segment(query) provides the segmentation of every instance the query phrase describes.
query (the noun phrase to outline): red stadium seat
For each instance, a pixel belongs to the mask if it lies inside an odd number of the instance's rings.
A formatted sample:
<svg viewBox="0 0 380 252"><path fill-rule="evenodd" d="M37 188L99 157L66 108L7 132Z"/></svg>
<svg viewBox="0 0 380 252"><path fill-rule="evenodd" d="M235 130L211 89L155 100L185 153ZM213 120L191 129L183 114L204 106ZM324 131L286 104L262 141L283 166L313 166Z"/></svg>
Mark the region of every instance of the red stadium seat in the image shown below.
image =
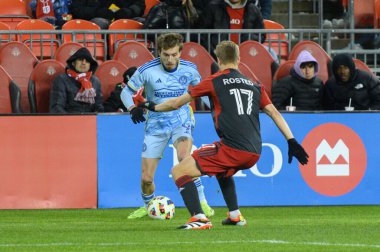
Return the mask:
<svg viewBox="0 0 380 252"><path fill-rule="evenodd" d="M375 0L374 7L374 28L379 29L380 27L380 0Z"/></svg>
<svg viewBox="0 0 380 252"><path fill-rule="evenodd" d="M273 78L274 81L277 81L289 75L290 75L290 71L294 65L296 61L294 60L289 60L280 65L275 74Z"/></svg>
<svg viewBox="0 0 380 252"><path fill-rule="evenodd" d="M318 44L312 41L307 40L303 40L305 41L298 42L293 48L289 56L289 60L296 60L298 56L301 51L306 50L310 52L314 58L318 61L319 65L319 70L317 76L325 83L332 74L330 69L332 68L330 66L331 62L331 58L322 47Z"/></svg>
<svg viewBox="0 0 380 252"><path fill-rule="evenodd" d="M31 73L28 85L28 94L32 113L49 113L50 88L54 79L59 75L65 72L65 66L61 63L56 60L52 59L48 59L40 62L36 66Z"/></svg>
<svg viewBox="0 0 380 252"><path fill-rule="evenodd" d="M65 65L66 65L66 60L77 51L81 48L83 47L83 45L76 42L68 42L64 43L59 47L55 53L54 58L55 59Z"/></svg>
<svg viewBox="0 0 380 252"><path fill-rule="evenodd" d="M240 61L238 68L241 73L247 77L252 81L256 83L259 83L259 81L257 77L250 69L245 63L241 62Z"/></svg>
<svg viewBox="0 0 380 252"><path fill-rule="evenodd" d="M142 29L143 25L143 24L137 21L129 19L118 19L120 20L116 20L110 24L108 30L124 30L126 31L122 33L109 34L108 37L109 51L109 55L112 57L114 53L120 42L123 42L131 40L138 41L143 41L143 37L142 35L138 35L131 33L126 33L129 32L125 30L136 30Z"/></svg>
<svg viewBox="0 0 380 252"><path fill-rule="evenodd" d="M30 19L19 22L16 27L16 30L21 30L42 31L38 34L17 34L16 39L20 42L26 44L39 59L48 59L53 57L57 48L58 48L60 42L57 39L56 34L45 34L42 32L46 30L49 31L54 31L55 29L53 25L45 21L38 19Z"/></svg>
<svg viewBox="0 0 380 252"><path fill-rule="evenodd" d="M197 67L202 79L204 79L216 72L219 68L212 56L208 53L204 47L197 43L191 42L185 42L181 54L181 58L189 61L195 64ZM194 110L205 110L205 106L200 99L195 99L191 105ZM191 85L189 88L191 89Z"/></svg>
<svg viewBox="0 0 380 252"><path fill-rule="evenodd" d="M374 0L364 0L366 1L360 0L354 0L354 12L355 28L371 28L373 27L374 13L374 7L375 5Z"/></svg>
<svg viewBox="0 0 380 252"><path fill-rule="evenodd" d="M115 60L108 60L99 65L98 69L96 70L95 74L99 79L101 83L102 92L103 96L103 100L106 101L110 95L113 90L114 90L117 83L123 82L123 73L129 68L119 61Z"/></svg>
<svg viewBox="0 0 380 252"><path fill-rule="evenodd" d="M240 56L241 62L245 63L250 69L258 78L260 82L264 85L266 91L269 97L271 97L272 81L274 74L278 67L277 63L275 62L273 58L263 45L256 41L246 41L239 45L240 51Z"/></svg>
<svg viewBox="0 0 380 252"><path fill-rule="evenodd" d="M83 30L87 30L87 33L83 33L63 34L62 39L63 43L72 41L80 43L88 49L99 62L106 60L107 53L105 51L105 42L102 38L101 33L91 33L91 31L100 31L101 29L99 26L92 22L86 20L76 19L68 21L62 26L62 30L65 31Z"/></svg>
<svg viewBox="0 0 380 252"><path fill-rule="evenodd" d="M21 111L25 113L26 112L30 112L30 105L28 99L28 84L31 73L38 60L29 48L24 44L20 42L13 41L5 44L0 47L0 64L8 73L19 87L20 88L21 102Z"/></svg>
<svg viewBox="0 0 380 252"><path fill-rule="evenodd" d="M127 41L119 46L116 51L113 57L114 60L117 60L121 62L127 66L128 68L134 66L138 67L144 64L149 61L154 59L154 57L152 53L142 44L138 42L134 41Z"/></svg>
<svg viewBox="0 0 380 252"><path fill-rule="evenodd" d="M22 21L31 18L27 15L26 4L24 1L20 0L1 0L0 3L0 22L3 22L9 25L12 30L14 30L17 24Z"/></svg>
<svg viewBox="0 0 380 252"><path fill-rule="evenodd" d="M376 78L376 74L369 68L369 66L359 59L353 58L353 60L355 64L356 68L367 72L375 76Z"/></svg>
<svg viewBox="0 0 380 252"><path fill-rule="evenodd" d="M0 40L1 44L0 45L3 43L5 43L11 41L11 35L7 34L3 34L2 36L1 34ZM9 25L5 23L1 22L0 23L0 31L10 31L11 29Z"/></svg>
<svg viewBox="0 0 380 252"><path fill-rule="evenodd" d="M79 43L75 42L67 42L65 43L64 43L57 49L55 53L54 58L55 59L65 65L66 65L66 60L71 56L79 49L83 47L83 45Z"/></svg>
<svg viewBox="0 0 380 252"><path fill-rule="evenodd" d="M146 17L148 14L151 8L156 5L160 3L160 1L158 0L145 0L145 8L143 16Z"/></svg>
<svg viewBox="0 0 380 252"><path fill-rule="evenodd" d="M283 60L287 60L288 58L289 45L287 41L286 34L282 33L267 33L266 36L266 42L263 44L273 49L279 57ZM283 25L274 21L270 20L264 20L264 28L266 29L273 30L277 29L279 30L283 30L285 29Z"/></svg>
<svg viewBox="0 0 380 252"><path fill-rule="evenodd" d="M0 67L0 113L3 114L8 114L17 111L13 111L12 106L11 86L14 85L13 81L11 77L1 65Z"/></svg>

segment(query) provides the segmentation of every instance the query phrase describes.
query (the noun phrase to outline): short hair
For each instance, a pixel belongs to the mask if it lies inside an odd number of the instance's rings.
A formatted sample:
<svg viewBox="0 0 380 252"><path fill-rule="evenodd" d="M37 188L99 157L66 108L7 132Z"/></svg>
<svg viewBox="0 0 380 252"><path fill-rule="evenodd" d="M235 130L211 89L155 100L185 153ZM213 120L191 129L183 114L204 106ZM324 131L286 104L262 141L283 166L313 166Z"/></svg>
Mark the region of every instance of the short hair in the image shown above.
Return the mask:
<svg viewBox="0 0 380 252"><path fill-rule="evenodd" d="M215 53L216 57L219 59L222 64L235 63L235 65L238 61L239 55L239 48L236 43L235 43L231 41L222 41L216 46Z"/></svg>
<svg viewBox="0 0 380 252"><path fill-rule="evenodd" d="M179 51L182 51L183 47L183 38L181 34L177 33L165 33L167 34L163 34L158 37L157 46L158 52L160 53L164 48L164 50L172 48L176 46L179 46Z"/></svg>

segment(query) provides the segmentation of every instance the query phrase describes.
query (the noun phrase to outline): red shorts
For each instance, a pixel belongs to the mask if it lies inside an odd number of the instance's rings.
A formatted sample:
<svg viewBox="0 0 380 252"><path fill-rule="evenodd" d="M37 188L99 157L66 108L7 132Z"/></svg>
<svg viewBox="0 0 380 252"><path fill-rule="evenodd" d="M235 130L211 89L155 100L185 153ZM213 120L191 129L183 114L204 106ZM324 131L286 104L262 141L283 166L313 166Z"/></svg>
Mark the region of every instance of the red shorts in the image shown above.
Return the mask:
<svg viewBox="0 0 380 252"><path fill-rule="evenodd" d="M232 148L220 142L213 142L215 143L203 146L192 153L192 156L195 160L198 168L203 175L222 177L228 177L233 175L240 170L251 168L259 160L260 156L259 154L253 153Z"/></svg>

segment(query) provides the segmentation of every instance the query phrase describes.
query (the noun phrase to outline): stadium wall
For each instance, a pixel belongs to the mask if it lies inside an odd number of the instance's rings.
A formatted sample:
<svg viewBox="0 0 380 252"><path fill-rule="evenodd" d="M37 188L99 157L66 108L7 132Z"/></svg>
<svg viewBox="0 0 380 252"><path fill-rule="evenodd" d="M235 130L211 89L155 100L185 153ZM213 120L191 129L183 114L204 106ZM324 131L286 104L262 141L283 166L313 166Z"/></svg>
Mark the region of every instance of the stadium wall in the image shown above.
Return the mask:
<svg viewBox="0 0 380 252"><path fill-rule="evenodd" d="M65 116L2 116L0 122L0 137L2 144L0 155L0 209L71 208L105 208L136 207L141 205L140 192L140 167L144 125L132 123L128 114L103 114L99 115ZM250 169L237 173L235 177L240 205L245 206L321 205L331 205L380 204L380 171L377 166L380 160L377 147L379 136L380 119L379 113L283 113L297 139L305 146L310 156L309 165L300 167L295 159L289 166L287 162L287 144L273 122L266 115L261 114L261 124L263 140L263 154L258 164ZM177 206L183 206L183 202L170 176L170 169L176 162L176 154L171 144L166 150L157 170L156 179L157 195L165 195L171 198ZM197 122L194 133L194 148L213 142L217 139L209 113L197 113L195 117ZM214 206L224 206L224 201L215 178L202 177L206 195L210 204Z"/></svg>

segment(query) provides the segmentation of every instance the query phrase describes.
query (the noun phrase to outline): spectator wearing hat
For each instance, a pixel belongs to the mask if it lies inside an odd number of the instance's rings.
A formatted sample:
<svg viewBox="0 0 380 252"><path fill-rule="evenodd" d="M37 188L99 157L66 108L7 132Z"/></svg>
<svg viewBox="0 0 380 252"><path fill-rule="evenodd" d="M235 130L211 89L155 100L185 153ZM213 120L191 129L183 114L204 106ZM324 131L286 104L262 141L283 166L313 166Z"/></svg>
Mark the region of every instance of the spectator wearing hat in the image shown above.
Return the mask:
<svg viewBox="0 0 380 252"><path fill-rule="evenodd" d="M355 64L351 56L343 53L344 54L338 54L334 56L332 64L333 76L326 82L324 96L325 109L330 110L344 110L348 107L355 110L380 110L380 82L375 76L362 70L356 68Z"/></svg>
<svg viewBox="0 0 380 252"><path fill-rule="evenodd" d="M85 48L81 48L66 61L67 65L65 73L58 76L53 82L50 95L50 113L79 113L102 112L104 111L102 94L101 91L101 84L98 78L93 75L98 65L98 64L89 51Z"/></svg>

